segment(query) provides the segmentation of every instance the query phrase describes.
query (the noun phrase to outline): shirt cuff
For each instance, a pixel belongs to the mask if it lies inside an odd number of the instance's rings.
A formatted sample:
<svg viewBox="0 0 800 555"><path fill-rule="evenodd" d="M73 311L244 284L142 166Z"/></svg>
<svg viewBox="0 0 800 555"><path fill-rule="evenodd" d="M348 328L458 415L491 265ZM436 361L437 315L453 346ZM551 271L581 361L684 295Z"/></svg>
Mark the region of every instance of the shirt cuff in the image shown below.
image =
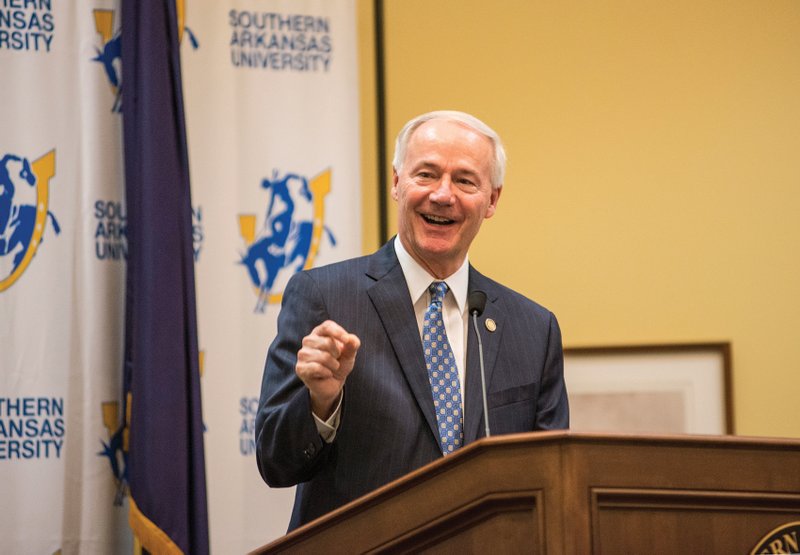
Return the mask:
<svg viewBox="0 0 800 555"><path fill-rule="evenodd" d="M340 396L339 401L335 409L329 418L325 422L312 412L318 432L322 438L327 443L332 443L334 440L339 426L341 415L341 408L343 397L343 392Z"/></svg>

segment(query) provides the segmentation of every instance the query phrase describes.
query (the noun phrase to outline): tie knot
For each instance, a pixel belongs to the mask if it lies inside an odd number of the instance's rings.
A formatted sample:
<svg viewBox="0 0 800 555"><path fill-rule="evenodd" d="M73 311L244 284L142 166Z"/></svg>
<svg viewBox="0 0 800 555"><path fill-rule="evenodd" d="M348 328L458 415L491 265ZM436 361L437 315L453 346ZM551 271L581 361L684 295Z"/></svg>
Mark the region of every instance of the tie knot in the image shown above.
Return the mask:
<svg viewBox="0 0 800 555"><path fill-rule="evenodd" d="M446 283L442 281L438 282L432 282L429 287L429 291L431 295L431 303L436 302L442 303L445 296L448 290L448 287Z"/></svg>

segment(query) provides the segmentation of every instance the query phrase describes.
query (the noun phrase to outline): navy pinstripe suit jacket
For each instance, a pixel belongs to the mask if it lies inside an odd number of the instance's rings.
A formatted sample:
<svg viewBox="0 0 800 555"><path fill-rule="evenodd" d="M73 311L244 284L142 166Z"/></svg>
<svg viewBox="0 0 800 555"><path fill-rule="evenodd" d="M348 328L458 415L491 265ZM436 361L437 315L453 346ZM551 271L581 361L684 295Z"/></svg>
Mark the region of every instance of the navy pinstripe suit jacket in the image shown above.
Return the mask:
<svg viewBox="0 0 800 555"><path fill-rule="evenodd" d="M433 403L417 322L401 267L391 241L372 255L298 273L287 284L278 321L278 334L268 351L255 430L258 468L266 482L274 488L299 484L289 528L295 528L442 456L438 443ZM491 317L497 324L496 332L482 334L488 395L489 420L493 434L568 428L569 420L567 395L563 379L563 360L560 329L552 312L469 268L469 290L483 290L488 297L481 321ZM333 444L322 442L312 417L308 392L294 373L296 356L304 336L325 319L332 319L362 340L355 365L345 384L340 426ZM468 326L464 427L465 445L483 436L483 413L477 345L472 326Z"/></svg>

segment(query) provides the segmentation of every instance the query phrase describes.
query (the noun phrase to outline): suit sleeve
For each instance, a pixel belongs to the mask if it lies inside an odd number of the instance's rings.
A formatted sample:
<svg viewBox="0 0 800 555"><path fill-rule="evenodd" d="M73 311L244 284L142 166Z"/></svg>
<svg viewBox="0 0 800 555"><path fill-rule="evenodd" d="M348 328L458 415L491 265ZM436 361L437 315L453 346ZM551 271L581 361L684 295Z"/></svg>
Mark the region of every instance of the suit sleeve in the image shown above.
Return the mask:
<svg viewBox="0 0 800 555"><path fill-rule="evenodd" d="M259 470L264 480L272 487L286 487L310 480L331 456L334 445L325 443L319 435L311 410L310 397L307 389L295 373L297 354L302 345L302 340L316 326L328 318L323 299L313 279L306 272L300 272L291 278L284 292L281 310L278 319L277 335L268 351L264 369L259 406L255 424L256 456Z"/></svg>
<svg viewBox="0 0 800 555"><path fill-rule="evenodd" d="M542 374L542 382L536 410L536 430L552 430L569 428L569 408L566 388L564 380L564 370L562 342L560 328L555 315L550 312L548 341L544 366Z"/></svg>

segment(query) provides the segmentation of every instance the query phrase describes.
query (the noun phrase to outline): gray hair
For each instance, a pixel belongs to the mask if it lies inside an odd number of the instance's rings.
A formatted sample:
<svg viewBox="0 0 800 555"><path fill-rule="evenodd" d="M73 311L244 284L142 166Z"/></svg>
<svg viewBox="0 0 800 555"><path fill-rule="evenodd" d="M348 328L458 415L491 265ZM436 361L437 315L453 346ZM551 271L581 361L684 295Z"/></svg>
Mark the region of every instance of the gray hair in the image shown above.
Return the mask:
<svg viewBox="0 0 800 555"><path fill-rule="evenodd" d="M506 161L507 160L505 150L499 135L491 128L479 119L469 114L458 111L433 111L418 116L406 123L398 135L395 144L395 151L392 163L394 170L399 174L402 168L409 140L416 129L426 122L438 119L458 122L463 124L486 137L492 143L494 154L491 171L491 183L493 188L497 189L502 187L505 173Z"/></svg>

